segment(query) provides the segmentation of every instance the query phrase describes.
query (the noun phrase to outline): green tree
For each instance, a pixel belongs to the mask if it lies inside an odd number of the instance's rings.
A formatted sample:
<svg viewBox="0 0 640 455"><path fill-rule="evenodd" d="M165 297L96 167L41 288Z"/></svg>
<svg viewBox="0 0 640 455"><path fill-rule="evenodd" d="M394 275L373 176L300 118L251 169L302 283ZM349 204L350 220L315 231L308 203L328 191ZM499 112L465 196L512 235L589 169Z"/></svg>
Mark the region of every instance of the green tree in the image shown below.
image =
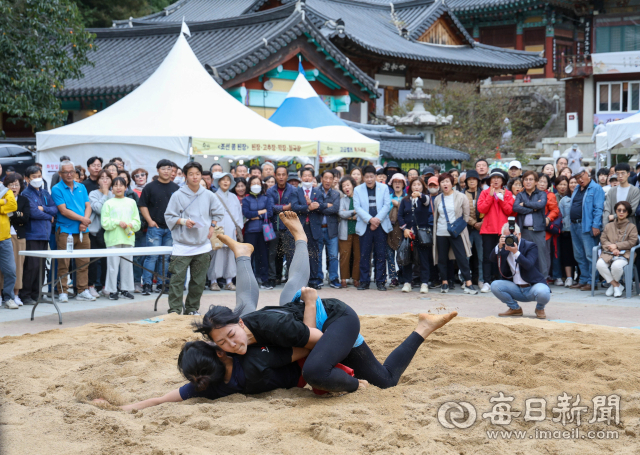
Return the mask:
<svg viewBox="0 0 640 455"><path fill-rule="evenodd" d="M70 0L0 0L0 29L3 33L0 37L0 111L8 114L10 122L24 121L37 130L44 129L47 124L60 125L66 118L66 111L61 110L61 104L55 93L62 89L65 80L82 78L81 67L89 63L88 54L93 48L92 40L94 36L84 29L77 6Z"/></svg>
<svg viewBox="0 0 640 455"><path fill-rule="evenodd" d="M544 126L551 115L542 107L535 109L525 106L524 99L499 94L481 95L478 84L443 84L437 89L428 91L432 96L425 108L434 114L453 115L452 125L436 128L436 141L438 145L470 153L472 162L481 157L485 158L494 157L499 146L502 153L513 153L518 158L526 161L526 156L522 153L527 144L532 142L537 132ZM502 144L502 136L505 131L505 118L509 119L512 136L508 143ZM395 107L392 115L400 115L411 110L413 104L406 104Z"/></svg>
<svg viewBox="0 0 640 455"><path fill-rule="evenodd" d="M172 0L111 0L107 1L103 0L75 0L81 13L85 26L90 27L110 27L112 24L112 20L119 20L141 17L161 10L173 2Z"/></svg>

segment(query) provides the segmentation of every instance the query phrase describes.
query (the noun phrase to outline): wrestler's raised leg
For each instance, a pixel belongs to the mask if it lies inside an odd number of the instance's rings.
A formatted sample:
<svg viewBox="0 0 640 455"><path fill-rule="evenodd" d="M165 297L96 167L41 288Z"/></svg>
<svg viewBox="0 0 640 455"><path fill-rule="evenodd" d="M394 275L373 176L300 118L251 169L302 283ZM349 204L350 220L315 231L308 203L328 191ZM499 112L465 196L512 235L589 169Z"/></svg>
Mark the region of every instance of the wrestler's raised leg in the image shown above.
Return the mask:
<svg viewBox="0 0 640 455"><path fill-rule="evenodd" d="M279 218L289 230L293 237L295 242L295 248L292 261L288 268L289 272L289 278L280 296L279 304L282 305L291 302L296 292L306 286L309 280L310 271L309 256L307 244L307 237L297 214L290 211L280 213Z"/></svg>
<svg viewBox="0 0 640 455"><path fill-rule="evenodd" d="M251 244L243 243L238 242L226 235L218 235L219 239L232 250L235 256L237 269L236 276L236 308L243 307L240 317L251 312L256 311L259 297L259 287L251 265L251 255L254 249Z"/></svg>

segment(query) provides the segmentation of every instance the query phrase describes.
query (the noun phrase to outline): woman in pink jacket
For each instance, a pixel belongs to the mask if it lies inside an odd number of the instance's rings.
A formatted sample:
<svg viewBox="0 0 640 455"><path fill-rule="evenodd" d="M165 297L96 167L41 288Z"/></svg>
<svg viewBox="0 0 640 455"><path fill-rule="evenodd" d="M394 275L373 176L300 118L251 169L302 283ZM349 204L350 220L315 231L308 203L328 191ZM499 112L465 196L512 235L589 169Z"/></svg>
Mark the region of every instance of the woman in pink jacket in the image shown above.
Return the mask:
<svg viewBox="0 0 640 455"><path fill-rule="evenodd" d="M477 204L478 211L484 214L483 223L480 232L482 237L483 251L483 259L482 263L484 283L481 292L486 293L491 291L490 283L494 279L498 278L499 272L496 263L490 262L490 254L499 241L503 225L507 222L507 218L511 216L514 202L513 194L506 187L508 179L506 172L500 169L492 169L489 176L486 178L490 180L490 186L480 194Z"/></svg>

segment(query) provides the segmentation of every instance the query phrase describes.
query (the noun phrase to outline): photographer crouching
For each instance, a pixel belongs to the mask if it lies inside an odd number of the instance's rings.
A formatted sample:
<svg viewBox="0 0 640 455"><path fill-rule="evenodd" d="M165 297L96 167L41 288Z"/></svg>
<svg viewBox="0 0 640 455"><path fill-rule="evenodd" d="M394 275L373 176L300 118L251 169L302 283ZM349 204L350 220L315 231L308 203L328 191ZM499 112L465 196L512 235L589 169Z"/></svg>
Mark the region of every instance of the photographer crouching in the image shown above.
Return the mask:
<svg viewBox="0 0 640 455"><path fill-rule="evenodd" d="M545 305L549 302L551 291L544 276L538 271L538 249L536 244L521 238L520 228L515 222L515 218L509 217L507 223L502 226L502 233L499 242L490 255L490 260L498 263L502 279L491 283L491 292L509 307L507 311L498 315L502 317L511 316L523 316L523 311L517 302L530 302L534 301L537 303L535 311L536 317L540 319L545 319Z"/></svg>

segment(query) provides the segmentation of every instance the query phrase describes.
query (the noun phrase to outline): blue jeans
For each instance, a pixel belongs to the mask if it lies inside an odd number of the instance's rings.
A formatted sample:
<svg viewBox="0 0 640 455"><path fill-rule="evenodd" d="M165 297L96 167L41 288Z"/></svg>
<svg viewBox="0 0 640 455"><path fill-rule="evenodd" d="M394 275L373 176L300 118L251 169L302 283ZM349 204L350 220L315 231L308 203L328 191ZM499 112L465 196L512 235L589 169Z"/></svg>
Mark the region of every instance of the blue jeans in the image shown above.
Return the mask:
<svg viewBox="0 0 640 455"><path fill-rule="evenodd" d="M589 233L582 233L582 223L571 223L571 234L573 246L574 257L580 269L580 277L579 284L591 284L591 269L595 266L592 262L592 251L594 246L598 245L599 241L599 237L594 237Z"/></svg>
<svg viewBox="0 0 640 455"><path fill-rule="evenodd" d="M327 249L327 259L330 282L339 281L338 268L339 268L338 253L338 237L330 238L328 232L328 228L322 228L322 236L318 241L318 278L321 282L324 280L322 264L322 253L326 245Z"/></svg>
<svg viewBox="0 0 640 455"><path fill-rule="evenodd" d="M134 279L134 284L141 284L141 279L143 275L143 269L134 265L133 269ZM146 234L136 237L135 242L135 247L146 247L147 243ZM147 256L134 256L133 261L140 266L144 266L145 261Z"/></svg>
<svg viewBox="0 0 640 455"><path fill-rule="evenodd" d="M172 246L173 244L171 232L169 229L155 228L149 227L147 231L147 235L146 239L148 247L165 246ZM149 270L155 270L157 261L160 256L154 255L145 257L144 267ZM145 270L142 275L143 283L151 285L152 284L153 276L151 272ZM169 266L169 254L161 257L163 257L165 268L164 267L165 274L168 274ZM158 279L158 284L162 284L162 279ZM169 280L166 280L166 284L169 284Z"/></svg>
<svg viewBox="0 0 640 455"><path fill-rule="evenodd" d="M0 270L4 277L4 282L2 300L4 301L6 296L10 300L14 300L15 297L14 292L14 288L16 281L16 266L14 258L13 248L11 238L9 238L0 242Z"/></svg>
<svg viewBox="0 0 640 455"><path fill-rule="evenodd" d="M491 292L511 309L521 309L517 302L529 302L536 301L536 310L542 310L549 301L551 292L550 289L546 284L538 283L532 286L522 288L510 281L504 280L496 280L491 283Z"/></svg>

